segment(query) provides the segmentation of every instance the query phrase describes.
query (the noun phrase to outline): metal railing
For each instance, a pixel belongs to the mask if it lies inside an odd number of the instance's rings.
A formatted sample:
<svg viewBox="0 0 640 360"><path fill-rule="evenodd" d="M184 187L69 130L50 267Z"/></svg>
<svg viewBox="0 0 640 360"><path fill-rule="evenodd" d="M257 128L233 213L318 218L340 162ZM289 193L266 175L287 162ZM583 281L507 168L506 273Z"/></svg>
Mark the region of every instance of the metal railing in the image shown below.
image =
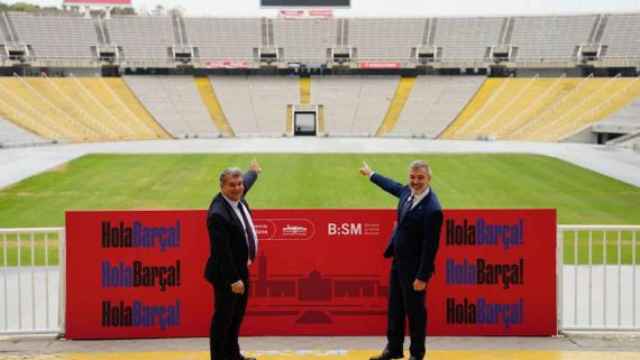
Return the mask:
<svg viewBox="0 0 640 360"><path fill-rule="evenodd" d="M640 236L640 226L608 225L558 225L557 261L558 329L563 330L591 330L595 331L608 330L640 330L639 309L640 311L640 299L637 273L640 269L637 241Z"/></svg>
<svg viewBox="0 0 640 360"><path fill-rule="evenodd" d="M19 334L35 334L58 333L64 332L65 287L65 234L63 228L31 228L27 229L17 228L15 229L0 229L0 334L6 335Z"/></svg>

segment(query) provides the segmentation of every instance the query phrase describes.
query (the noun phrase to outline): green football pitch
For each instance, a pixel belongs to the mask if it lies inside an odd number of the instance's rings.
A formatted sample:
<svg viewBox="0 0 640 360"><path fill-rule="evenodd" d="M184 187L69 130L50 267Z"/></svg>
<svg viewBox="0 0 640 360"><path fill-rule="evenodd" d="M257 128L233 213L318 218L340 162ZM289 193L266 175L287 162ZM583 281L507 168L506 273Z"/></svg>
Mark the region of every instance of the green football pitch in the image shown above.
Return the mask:
<svg viewBox="0 0 640 360"><path fill-rule="evenodd" d="M256 158L262 166L263 173L247 197L254 208L394 208L396 199L378 189L357 171L364 160L375 170L402 182L406 180L408 163L415 159L426 159L434 171L432 185L445 209L468 208L557 208L558 224L640 224L640 188L549 157L517 154L268 154L189 154L184 155L88 155L0 190L0 228L63 226L65 209L163 209L206 208L219 187L217 178L222 169L229 166L247 167L252 158ZM12 264L17 260L17 242L14 237L7 240L7 254ZM602 261L604 253L601 239L594 239L592 259ZM587 261L586 243L580 234L578 257L580 263ZM625 263L631 259L631 238L623 238L622 242L629 245L620 259ZM51 263L57 262L56 241L52 239L48 256ZM572 240L565 247L565 262L574 262ZM44 250L38 245L34 258L37 264L44 264ZM617 263L617 253L613 247L607 254L607 262ZM24 264L31 264L31 252L25 248L21 255ZM615 234L611 234L607 249L615 244ZM0 263L5 249L0 242ZM44 239L36 238L39 245Z"/></svg>

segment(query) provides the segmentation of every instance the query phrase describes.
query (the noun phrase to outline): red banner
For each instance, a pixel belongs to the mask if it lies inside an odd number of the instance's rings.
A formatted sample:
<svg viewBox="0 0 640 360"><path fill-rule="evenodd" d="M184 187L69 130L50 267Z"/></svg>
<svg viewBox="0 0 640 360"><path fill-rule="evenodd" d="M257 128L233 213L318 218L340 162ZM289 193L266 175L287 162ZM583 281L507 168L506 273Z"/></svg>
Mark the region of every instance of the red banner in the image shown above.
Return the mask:
<svg viewBox="0 0 640 360"><path fill-rule="evenodd" d="M293 18L302 18L306 15L304 10L281 10L278 12L278 16L282 18L292 19Z"/></svg>
<svg viewBox="0 0 640 360"><path fill-rule="evenodd" d="M364 69L399 69L401 66L400 62L360 62L359 64L359 68Z"/></svg>
<svg viewBox="0 0 640 360"><path fill-rule="evenodd" d="M332 18L333 16L333 10L331 9L312 9L307 12L309 17L316 18Z"/></svg>
<svg viewBox="0 0 640 360"><path fill-rule="evenodd" d="M325 19L329 19L333 17L333 9L310 9L308 10L279 10L278 15L280 18L289 19L299 19L308 18Z"/></svg>
<svg viewBox="0 0 640 360"><path fill-rule="evenodd" d="M204 211L141 211L67 212L67 288L66 337L73 339L207 336L212 309L213 290L203 277L203 268L209 249ZM242 335L381 335L385 334L389 262L381 256L394 224L395 210L255 210L255 223L259 241L259 255L252 268L249 307L242 329ZM554 210L446 210L436 267L437 271L428 286L428 335L554 335L556 331L556 281L555 277L556 219Z"/></svg>
<svg viewBox="0 0 640 360"><path fill-rule="evenodd" d="M213 69L247 69L250 65L248 61L238 60L237 61L233 60L223 60L221 61L210 61L206 62L206 67Z"/></svg>

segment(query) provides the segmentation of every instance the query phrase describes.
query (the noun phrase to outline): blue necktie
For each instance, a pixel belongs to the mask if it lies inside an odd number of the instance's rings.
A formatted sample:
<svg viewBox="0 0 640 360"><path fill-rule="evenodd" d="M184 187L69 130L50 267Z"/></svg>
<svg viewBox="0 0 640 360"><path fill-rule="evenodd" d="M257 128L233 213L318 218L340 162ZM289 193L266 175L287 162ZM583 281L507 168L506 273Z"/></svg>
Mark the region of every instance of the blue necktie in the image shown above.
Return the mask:
<svg viewBox="0 0 640 360"><path fill-rule="evenodd" d="M413 195L411 195L403 204L401 208L399 222L401 222L404 218L411 208L413 204Z"/></svg>
<svg viewBox="0 0 640 360"><path fill-rule="evenodd" d="M244 211L242 202L238 202L238 208L240 211L243 221L245 225L245 229L249 251L249 259L253 262L255 258L256 254L256 247L254 235L252 230L251 225Z"/></svg>

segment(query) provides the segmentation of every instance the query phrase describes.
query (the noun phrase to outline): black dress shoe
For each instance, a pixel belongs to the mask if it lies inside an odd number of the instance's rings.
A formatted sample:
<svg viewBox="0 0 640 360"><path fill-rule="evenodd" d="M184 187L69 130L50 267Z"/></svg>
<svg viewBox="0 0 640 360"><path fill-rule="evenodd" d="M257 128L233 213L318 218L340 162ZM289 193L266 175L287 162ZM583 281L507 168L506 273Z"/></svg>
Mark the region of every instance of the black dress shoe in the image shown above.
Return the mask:
<svg viewBox="0 0 640 360"><path fill-rule="evenodd" d="M391 352L385 349L380 355L373 357L370 358L370 360L384 360L399 359L403 359L403 355L400 351L399 353Z"/></svg>
<svg viewBox="0 0 640 360"><path fill-rule="evenodd" d="M417 356L411 355L409 359L410 360L423 360L424 356Z"/></svg>
<svg viewBox="0 0 640 360"><path fill-rule="evenodd" d="M236 358L236 360L256 360L256 358L249 357L245 357L241 355L241 356Z"/></svg>

